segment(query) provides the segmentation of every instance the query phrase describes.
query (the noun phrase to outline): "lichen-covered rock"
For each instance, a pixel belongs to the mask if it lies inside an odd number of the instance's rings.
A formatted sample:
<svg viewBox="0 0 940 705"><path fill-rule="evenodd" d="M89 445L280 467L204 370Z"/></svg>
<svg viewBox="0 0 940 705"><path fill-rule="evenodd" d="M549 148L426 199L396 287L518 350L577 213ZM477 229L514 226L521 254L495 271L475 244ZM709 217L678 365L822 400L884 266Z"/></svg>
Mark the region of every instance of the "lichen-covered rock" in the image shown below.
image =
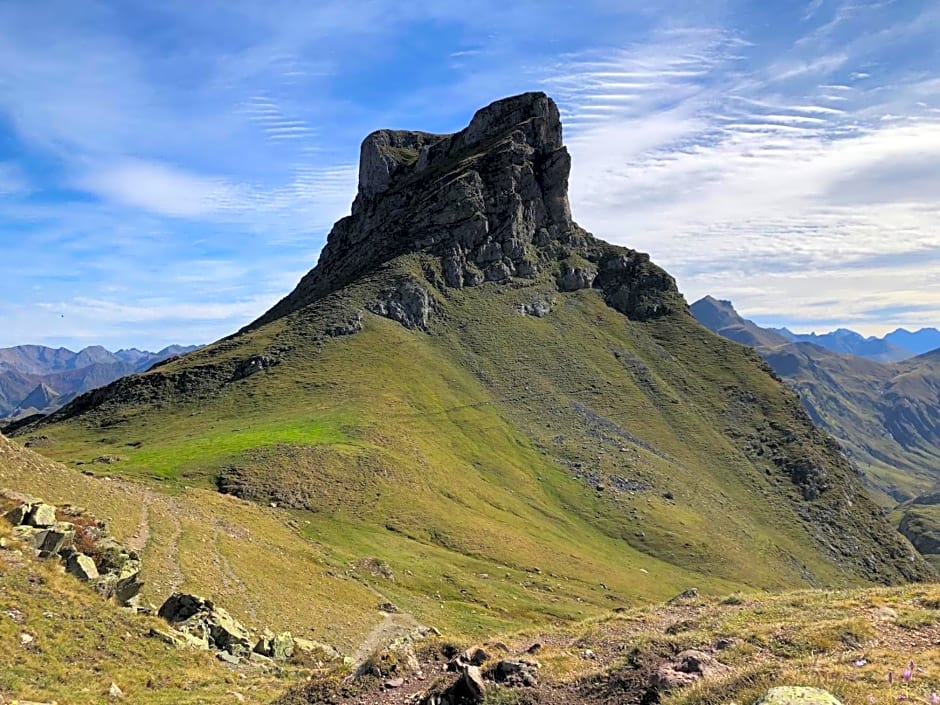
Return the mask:
<svg viewBox="0 0 940 705"><path fill-rule="evenodd" d="M271 646L271 658L278 660L287 660L292 657L295 649L295 645L294 640L290 632L283 632L276 635L272 641Z"/></svg>
<svg viewBox="0 0 940 705"><path fill-rule="evenodd" d="M86 555L79 553L74 553L67 560L65 566L67 572L81 580L87 582L98 579L99 575L96 565L93 559Z"/></svg>
<svg viewBox="0 0 940 705"><path fill-rule="evenodd" d="M13 537L19 541L27 544L38 551L45 538L46 531L39 528L23 525L14 527L12 533Z"/></svg>
<svg viewBox="0 0 940 705"><path fill-rule="evenodd" d="M276 660L286 661L293 656L295 648L295 641L290 632L285 632L278 634L274 634L266 630L258 640L253 649L253 653L258 654Z"/></svg>
<svg viewBox="0 0 940 705"><path fill-rule="evenodd" d="M4 514L4 519L10 523L14 527L22 525L29 512L30 506L26 504L19 504Z"/></svg>
<svg viewBox="0 0 940 705"><path fill-rule="evenodd" d="M757 705L841 705L840 701L833 695L827 691L819 688L799 686L779 686L771 689L754 704Z"/></svg>
<svg viewBox="0 0 940 705"><path fill-rule="evenodd" d="M215 606L212 601L193 595L182 593L173 593L158 610L158 615L167 621L177 630L191 635L207 643L209 647L238 656L249 655L255 644L248 630L223 609Z"/></svg>
<svg viewBox="0 0 940 705"><path fill-rule="evenodd" d="M293 638L295 650L303 654L308 655L322 662L329 662L342 660L343 656L336 648L328 644L295 636Z"/></svg>
<svg viewBox="0 0 940 705"><path fill-rule="evenodd" d="M40 557L46 558L54 556L58 554L64 549L71 546L75 536L75 529L74 525L68 522L57 522L47 529L41 534L37 535L37 541L41 539L41 543L36 547L40 552Z"/></svg>
<svg viewBox="0 0 940 705"><path fill-rule="evenodd" d="M42 528L51 527L57 523L56 508L50 504L40 503L31 507L28 515L23 523L30 526Z"/></svg>

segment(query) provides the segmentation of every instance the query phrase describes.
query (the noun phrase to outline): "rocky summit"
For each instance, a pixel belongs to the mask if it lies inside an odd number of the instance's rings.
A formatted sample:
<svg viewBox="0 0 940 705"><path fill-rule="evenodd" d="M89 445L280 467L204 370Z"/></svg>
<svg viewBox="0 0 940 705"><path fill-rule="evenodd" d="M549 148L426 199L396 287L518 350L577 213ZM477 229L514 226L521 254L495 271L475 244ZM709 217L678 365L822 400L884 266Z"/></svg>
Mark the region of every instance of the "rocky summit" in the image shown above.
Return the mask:
<svg viewBox="0 0 940 705"><path fill-rule="evenodd" d="M596 239L573 222L567 194L571 158L562 140L562 127L557 105L544 93L527 93L494 103L478 111L465 129L455 134L438 135L421 132L380 130L367 136L360 149L359 184L351 215L337 222L330 234L318 264L289 295L250 327L258 327L309 304L403 254L421 252L436 257L425 274L438 289L472 287L487 282L508 282L515 278L533 280L540 272L551 271L561 292L596 287L616 310L640 320L684 308L673 279L642 253L611 246ZM385 305L387 311L411 327L425 327L429 295L415 286L403 285Z"/></svg>

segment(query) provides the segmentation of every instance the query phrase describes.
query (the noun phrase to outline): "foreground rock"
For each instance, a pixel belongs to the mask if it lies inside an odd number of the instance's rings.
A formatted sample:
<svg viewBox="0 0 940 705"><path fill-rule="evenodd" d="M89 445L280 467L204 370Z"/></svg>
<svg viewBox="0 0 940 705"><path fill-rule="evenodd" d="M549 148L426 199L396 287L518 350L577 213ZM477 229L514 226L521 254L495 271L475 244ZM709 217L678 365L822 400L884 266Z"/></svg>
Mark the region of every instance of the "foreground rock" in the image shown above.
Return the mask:
<svg viewBox="0 0 940 705"><path fill-rule="evenodd" d="M14 526L14 537L32 547L41 559L57 558L69 574L92 585L98 593L122 606L137 609L137 598L143 586L140 577L141 564L138 554L122 545L108 533L106 526L82 509L68 505L57 507L30 496L6 489L0 491L0 503L12 506L2 516Z"/></svg>
<svg viewBox="0 0 940 705"><path fill-rule="evenodd" d="M173 593L159 609L158 616L164 619L178 631L192 636L208 649L226 652L233 656L246 657L252 652L255 643L249 631L222 608L216 607L212 601L196 596L183 593Z"/></svg>

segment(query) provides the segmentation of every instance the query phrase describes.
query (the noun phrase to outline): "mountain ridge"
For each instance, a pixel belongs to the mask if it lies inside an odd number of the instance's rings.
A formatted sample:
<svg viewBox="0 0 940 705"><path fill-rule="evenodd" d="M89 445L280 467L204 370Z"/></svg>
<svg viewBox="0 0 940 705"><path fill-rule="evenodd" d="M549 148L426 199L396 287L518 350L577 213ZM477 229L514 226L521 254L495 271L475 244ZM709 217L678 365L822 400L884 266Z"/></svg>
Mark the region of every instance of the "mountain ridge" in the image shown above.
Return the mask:
<svg viewBox="0 0 940 705"><path fill-rule="evenodd" d="M807 334L800 334L794 333L786 328L771 328L770 330L780 334L792 342L803 342L810 343L837 353L850 354L879 362L896 362L913 357L919 353L892 342L887 336L880 338L872 336L866 337L856 332L846 328L840 328L830 332L822 334L811 333Z"/></svg>
<svg viewBox="0 0 940 705"><path fill-rule="evenodd" d="M840 440L855 462L865 470L874 488L889 495L896 501L904 501L929 490L940 478L940 416L936 412L940 379L940 352L934 351L893 363L884 363L862 357L835 352L809 342L794 341L781 345L762 345L759 331L741 342L756 347L774 370L799 392L804 406L816 423ZM747 323L728 302L721 310L726 319L723 328L713 329L714 315L708 314L714 300L709 297L692 304L691 309L703 324L721 335Z"/></svg>
<svg viewBox="0 0 940 705"><path fill-rule="evenodd" d="M169 346L155 353L133 349L111 352L100 346L89 346L76 352L64 347L54 348L38 345L24 345L0 349L0 419L17 419L37 413L51 413L84 392L111 382L126 375L144 372L153 365L177 355L195 350L198 346ZM51 394L42 394L41 389L47 389ZM35 405L43 401L48 402L41 406Z"/></svg>

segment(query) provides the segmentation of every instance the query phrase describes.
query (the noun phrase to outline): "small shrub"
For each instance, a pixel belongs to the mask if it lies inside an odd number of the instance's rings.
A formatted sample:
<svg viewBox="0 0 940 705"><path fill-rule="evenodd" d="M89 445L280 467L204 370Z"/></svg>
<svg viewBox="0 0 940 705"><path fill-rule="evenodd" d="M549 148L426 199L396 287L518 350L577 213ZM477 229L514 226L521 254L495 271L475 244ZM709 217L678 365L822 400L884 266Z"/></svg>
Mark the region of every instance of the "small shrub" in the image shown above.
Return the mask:
<svg viewBox="0 0 940 705"><path fill-rule="evenodd" d="M501 686L496 685L488 687L484 701L485 705L519 705L520 699L518 692L513 689Z"/></svg>
<svg viewBox="0 0 940 705"><path fill-rule="evenodd" d="M912 610L905 610L898 615L895 622L900 627L912 630L933 626L940 619L940 615L931 610L918 609Z"/></svg>

